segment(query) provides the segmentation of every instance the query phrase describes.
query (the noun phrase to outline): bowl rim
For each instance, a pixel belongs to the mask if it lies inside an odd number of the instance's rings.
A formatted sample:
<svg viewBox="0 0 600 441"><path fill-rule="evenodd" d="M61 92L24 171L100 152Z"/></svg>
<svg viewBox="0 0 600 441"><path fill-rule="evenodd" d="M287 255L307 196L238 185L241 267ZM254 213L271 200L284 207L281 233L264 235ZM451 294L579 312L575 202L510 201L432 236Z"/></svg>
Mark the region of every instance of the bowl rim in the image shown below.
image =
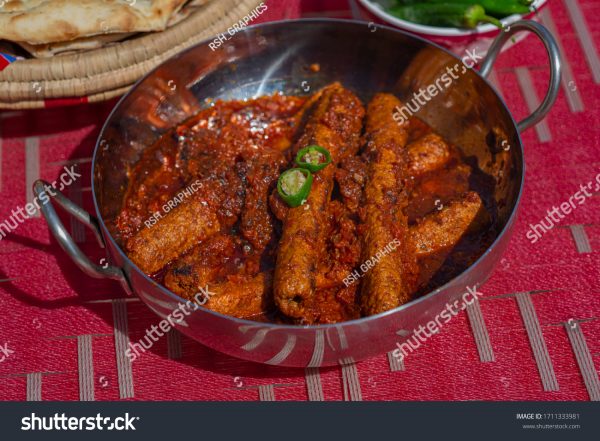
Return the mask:
<svg viewBox="0 0 600 441"><path fill-rule="evenodd" d="M458 279L465 277L477 268L482 262L498 245L505 235L509 234L518 212L523 191L526 168L521 135L513 116L503 99L487 79L480 75L478 71L471 69L476 75L480 77L496 96L498 100L504 107L508 116L514 127L517 138L522 167L518 190L513 208L505 223L492 243L469 267L442 285L419 297L390 310L377 314L341 322L328 324L302 325L281 324L266 322L259 322L223 314L203 307L202 312L210 314L219 319L224 319L240 326L248 326L272 329L284 329L295 332L325 330L348 326L362 325L392 315L410 308L433 297L446 289ZM164 286L158 283L146 274L134 264L109 232L99 209L94 177L99 153L104 134L109 124L124 102L137 90L140 85L166 64L172 62L182 55L212 41L214 37L210 37L168 58L152 69L137 81L126 94L122 96L115 105L106 119L98 135L93 155L91 167L91 190L95 212L104 237L108 239L125 264L125 268L129 268L172 300L185 304L187 300L170 291ZM285 30L288 25L305 25L310 23L366 27L366 22L361 20L329 18L309 18L305 19L292 19L269 22L249 26L236 33L232 39L239 34L245 34L262 29L280 27ZM406 37L419 40L427 45L433 46L459 61L461 59L449 50L431 41L419 36L392 26L377 24L377 28L396 33L402 34ZM133 293L144 301L144 297L132 289ZM465 291L469 286L464 286ZM193 312L199 313L200 309Z"/></svg>
<svg viewBox="0 0 600 441"><path fill-rule="evenodd" d="M480 25L473 29L463 29L452 27L438 27L420 24L401 19L390 14L384 10L381 4L375 0L358 0L368 11L387 23L409 31L431 36L442 37L457 37L476 36L491 33L499 30L495 25L487 23ZM503 24L508 25L525 18L535 13L533 11L527 14L515 14L505 17L500 20ZM533 6L539 10L546 4L548 0L534 0Z"/></svg>

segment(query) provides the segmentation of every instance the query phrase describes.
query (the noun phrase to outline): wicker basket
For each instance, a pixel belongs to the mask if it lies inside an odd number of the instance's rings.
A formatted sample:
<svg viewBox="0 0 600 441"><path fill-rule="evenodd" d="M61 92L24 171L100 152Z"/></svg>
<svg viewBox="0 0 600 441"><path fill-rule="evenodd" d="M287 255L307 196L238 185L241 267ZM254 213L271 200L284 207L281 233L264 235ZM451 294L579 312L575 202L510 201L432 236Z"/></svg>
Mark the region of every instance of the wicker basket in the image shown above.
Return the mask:
<svg viewBox="0 0 600 441"><path fill-rule="evenodd" d="M0 72L0 108L19 109L49 107L53 101L61 102L69 98L75 98L79 102L84 101L91 102L105 100L123 94L143 75L169 57L213 35L223 32L246 15L259 4L262 0L214 0L181 22L161 32L147 34L99 49L68 55L61 55L46 59L27 59L16 61Z"/></svg>

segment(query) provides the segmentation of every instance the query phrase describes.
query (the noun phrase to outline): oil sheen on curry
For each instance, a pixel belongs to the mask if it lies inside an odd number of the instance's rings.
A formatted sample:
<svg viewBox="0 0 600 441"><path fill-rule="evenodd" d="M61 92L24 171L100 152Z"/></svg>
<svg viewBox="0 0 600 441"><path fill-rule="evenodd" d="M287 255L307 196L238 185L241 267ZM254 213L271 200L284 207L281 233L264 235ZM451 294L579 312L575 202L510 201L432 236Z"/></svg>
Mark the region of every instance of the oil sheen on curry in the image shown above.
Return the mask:
<svg viewBox="0 0 600 441"><path fill-rule="evenodd" d="M493 205L487 201L485 179L466 157L417 118L401 124L393 119L394 108L403 104L393 95L380 93L365 105L349 90L335 82L309 97L274 95L246 101L218 101L163 136L156 144L147 148L129 174L130 182L120 215L114 221L127 255L143 271L175 293L189 300L208 287L209 297L204 307L226 315L253 320L306 325L344 321L389 311L450 280L480 256L493 238Z"/></svg>

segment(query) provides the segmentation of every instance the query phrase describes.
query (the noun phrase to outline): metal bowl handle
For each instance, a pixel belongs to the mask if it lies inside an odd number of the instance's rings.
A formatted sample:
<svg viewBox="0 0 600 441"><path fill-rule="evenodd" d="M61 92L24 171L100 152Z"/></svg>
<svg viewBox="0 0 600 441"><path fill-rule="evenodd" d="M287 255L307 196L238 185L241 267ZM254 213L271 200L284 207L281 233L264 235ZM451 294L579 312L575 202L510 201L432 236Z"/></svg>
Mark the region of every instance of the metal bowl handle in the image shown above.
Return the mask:
<svg viewBox="0 0 600 441"><path fill-rule="evenodd" d="M483 77L487 77L491 71L494 63L502 47L509 38L519 31L526 30L532 32L540 38L547 51L550 63L550 82L548 90L543 101L537 109L530 115L518 123L518 130L522 132L533 126L543 119L550 110L556 99L559 91L561 78L562 64L559 50L556 41L548 29L536 22L529 20L520 20L506 27L494 41L490 47L486 57L481 64L479 72Z"/></svg>
<svg viewBox="0 0 600 441"><path fill-rule="evenodd" d="M129 291L129 285L122 269L115 266L102 266L94 264L80 249L68 232L59 218L50 200L53 199L68 213L73 216L93 231L100 245L104 248L104 242L102 237L97 219L63 195L60 191L50 186L50 184L42 180L36 180L33 185L33 189L34 193L40 202L40 209L48 224L50 231L59 243L62 249L71 257L74 262L83 272L92 277L97 278L107 278L120 281Z"/></svg>

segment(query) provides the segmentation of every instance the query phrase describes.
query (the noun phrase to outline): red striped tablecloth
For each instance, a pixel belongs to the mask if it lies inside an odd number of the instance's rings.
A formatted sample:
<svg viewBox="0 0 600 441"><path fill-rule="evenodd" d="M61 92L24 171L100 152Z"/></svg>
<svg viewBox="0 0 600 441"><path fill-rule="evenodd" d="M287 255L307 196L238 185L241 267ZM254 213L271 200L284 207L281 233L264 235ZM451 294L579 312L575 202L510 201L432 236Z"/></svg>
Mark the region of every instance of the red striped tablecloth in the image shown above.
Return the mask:
<svg viewBox="0 0 600 441"><path fill-rule="evenodd" d="M510 247L489 281L481 289L484 298L453 320L401 363L385 354L357 364L309 371L252 364L217 353L173 331L130 366L114 347L129 339L136 342L158 318L139 301L126 297L117 284L84 277L50 236L43 218L31 217L0 241L0 400L437 400L600 400L598 369L600 365L600 198L597 191L533 245L525 236L530 225L545 218L548 210L566 200L600 173L600 127L598 123L600 99L600 3L592 0L551 0L540 19L555 32L564 52L565 72L561 94L546 121L524 134L527 174L521 212ZM92 149L101 124L115 101L24 112L0 112L0 221L10 218L12 210L32 200L31 185L38 177L53 181L65 166L75 165L83 176L67 189L68 196L92 212L89 177ZM544 48L533 38L528 38L502 55L494 73L494 81L517 118L524 117L544 93L548 78ZM354 0L306 1L302 5L303 16L356 17L360 10ZM103 256L90 233L74 221L68 225L84 252L99 259ZM271 2L291 16L298 14L284 2Z"/></svg>

